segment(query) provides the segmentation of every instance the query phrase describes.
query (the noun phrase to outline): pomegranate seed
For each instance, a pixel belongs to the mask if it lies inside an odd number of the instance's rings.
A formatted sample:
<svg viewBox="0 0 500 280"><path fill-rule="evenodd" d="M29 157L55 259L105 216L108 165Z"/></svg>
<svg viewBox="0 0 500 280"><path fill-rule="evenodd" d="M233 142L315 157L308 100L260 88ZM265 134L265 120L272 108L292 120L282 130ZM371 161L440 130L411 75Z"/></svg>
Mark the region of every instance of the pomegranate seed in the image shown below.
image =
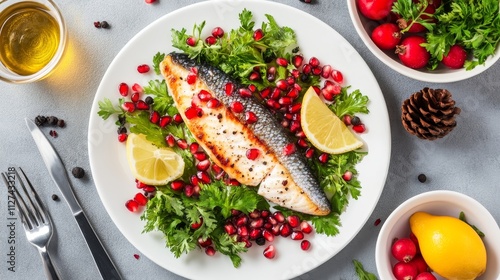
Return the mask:
<svg viewBox="0 0 500 280"><path fill-rule="evenodd" d="M302 240L304 237L304 233L300 231L293 231L291 235L291 239L294 240Z"/></svg>
<svg viewBox="0 0 500 280"><path fill-rule="evenodd" d="M266 102L266 105L270 108L277 110L278 110L282 107L281 106L277 101L272 99L268 99Z"/></svg>
<svg viewBox="0 0 500 280"><path fill-rule="evenodd" d="M187 119L192 119L197 117L201 117L202 116L202 112L201 108L197 107L188 107L185 112L185 115Z"/></svg>
<svg viewBox="0 0 500 280"><path fill-rule="evenodd" d="M280 232L281 224L275 224L277 225L273 225L272 229L271 227L271 232L272 232L274 236L280 236Z"/></svg>
<svg viewBox="0 0 500 280"><path fill-rule="evenodd" d="M234 89L234 84L229 82L230 83L226 83L225 87L225 91L226 95L230 96L233 93Z"/></svg>
<svg viewBox="0 0 500 280"><path fill-rule="evenodd" d="M222 168L216 164L212 164L211 166L213 171L214 171L214 173L218 174L222 172L223 172Z"/></svg>
<svg viewBox="0 0 500 280"><path fill-rule="evenodd" d="M374 226L378 226L381 222L381 219L379 218L374 222Z"/></svg>
<svg viewBox="0 0 500 280"><path fill-rule="evenodd" d="M265 229L263 230L262 231L262 235L265 239L265 240L269 242L273 242L274 238L274 236L269 230Z"/></svg>
<svg viewBox="0 0 500 280"><path fill-rule="evenodd" d="M265 222L263 226L264 228L270 230L268 229L272 229L273 225L271 223L267 222L266 223Z"/></svg>
<svg viewBox="0 0 500 280"><path fill-rule="evenodd" d="M268 88L263 89L260 93L261 98L265 99L266 98L270 95L271 92L271 88L267 87Z"/></svg>
<svg viewBox="0 0 500 280"><path fill-rule="evenodd" d="M262 218L258 218L253 220L250 222L250 227L253 228L261 228L264 224L264 220Z"/></svg>
<svg viewBox="0 0 500 280"><path fill-rule="evenodd" d="M305 152L306 159L307 158L312 158L314 155L314 148L308 148Z"/></svg>
<svg viewBox="0 0 500 280"><path fill-rule="evenodd" d="M224 227L225 232L229 235L232 235L236 233L236 228L234 227L235 226L229 223L226 223Z"/></svg>
<svg viewBox="0 0 500 280"><path fill-rule="evenodd" d="M300 121L298 121L294 120L293 122L292 120L290 127L290 131L293 133L297 132L301 127Z"/></svg>
<svg viewBox="0 0 500 280"><path fill-rule="evenodd" d="M315 57L311 57L309 61L309 64L313 67L318 67L320 64L319 60Z"/></svg>
<svg viewBox="0 0 500 280"><path fill-rule="evenodd" d="M296 103L290 106L288 111L290 112L288 113L294 114L299 113L301 109L301 103Z"/></svg>
<svg viewBox="0 0 500 280"><path fill-rule="evenodd" d="M172 119L173 118L167 115L160 117L159 121L159 125L162 129L163 128L169 124L171 123Z"/></svg>
<svg viewBox="0 0 500 280"><path fill-rule="evenodd" d="M282 212L278 211L275 212L274 212L272 216L273 216L274 220L275 218L278 223L283 223L285 221L285 217Z"/></svg>
<svg viewBox="0 0 500 280"><path fill-rule="evenodd" d="M250 73L249 78L250 81L258 81L260 78L260 74L258 72L254 71Z"/></svg>
<svg viewBox="0 0 500 280"><path fill-rule="evenodd" d="M238 226L237 229L237 235L241 237L248 237L249 235L248 227L244 225L242 226Z"/></svg>
<svg viewBox="0 0 500 280"><path fill-rule="evenodd" d="M278 88L274 88L271 94L270 98L276 100L278 100L281 95L281 90Z"/></svg>
<svg viewBox="0 0 500 280"><path fill-rule="evenodd" d="M215 255L216 251L215 250L212 246L209 246L205 248L205 252L208 256L212 256Z"/></svg>
<svg viewBox="0 0 500 280"><path fill-rule="evenodd" d="M132 255L134 256L134 258L138 260L138 259L141 257L137 254Z"/></svg>
<svg viewBox="0 0 500 280"><path fill-rule="evenodd" d="M131 199L127 201L126 201L125 205L127 209L131 212L137 212L139 207L139 206L138 202L132 199Z"/></svg>
<svg viewBox="0 0 500 280"><path fill-rule="evenodd" d="M208 184L212 181L211 180L208 174L204 171L198 171L196 175L197 175L197 178L201 180L203 183Z"/></svg>
<svg viewBox="0 0 500 280"><path fill-rule="evenodd" d="M134 197L134 199L139 205L143 206L147 204L148 199L141 193L137 193Z"/></svg>
<svg viewBox="0 0 500 280"><path fill-rule="evenodd" d="M255 219L261 218L260 217L260 211L257 209L255 209L255 210L251 212L248 214L250 218Z"/></svg>
<svg viewBox="0 0 500 280"><path fill-rule="evenodd" d="M290 98L291 98L292 101L297 98L298 98L300 94L300 90L296 89L297 88L292 88L287 94L286 96ZM291 104L286 104L288 105L292 104L290 103Z"/></svg>
<svg viewBox="0 0 500 280"><path fill-rule="evenodd" d="M255 148L250 148L252 149L248 149L246 153L246 157L251 160L256 160L260 154L260 150Z"/></svg>
<svg viewBox="0 0 500 280"><path fill-rule="evenodd" d="M206 153L202 152L196 152L192 155L199 161L202 161L206 160L207 156Z"/></svg>
<svg viewBox="0 0 500 280"><path fill-rule="evenodd" d="M196 175L192 175L191 177L190 175L190 183L194 186L198 186L199 184L199 180L197 176Z"/></svg>
<svg viewBox="0 0 500 280"><path fill-rule="evenodd" d="M282 80L278 80L276 83L276 87L280 89L281 90L287 90L288 88L288 84L285 79L284 81L282 78Z"/></svg>
<svg viewBox="0 0 500 280"><path fill-rule="evenodd" d="M291 225L290 226L294 227L294 228L299 226L300 222L300 221L299 217L295 215L291 215L286 218L287 222Z"/></svg>
<svg viewBox="0 0 500 280"><path fill-rule="evenodd" d="M168 146L171 147L175 146L175 141L176 143L175 137L171 134L170 134L165 137L165 140Z"/></svg>
<svg viewBox="0 0 500 280"><path fill-rule="evenodd" d="M281 125L285 128L287 128L288 127L290 123L287 119L283 119L281 122Z"/></svg>
<svg viewBox="0 0 500 280"><path fill-rule="evenodd" d="M313 229L311 225L306 221L302 221L300 224L300 230L304 233L308 234L312 232Z"/></svg>
<svg viewBox="0 0 500 280"><path fill-rule="evenodd" d="M263 251L263 255L267 258L269 259L273 259L275 257L276 251L275 247L272 245L270 245Z"/></svg>
<svg viewBox="0 0 500 280"><path fill-rule="evenodd" d="M280 235L284 237L287 237L291 235L293 231L292 227L289 224L285 223L280 226Z"/></svg>
<svg viewBox="0 0 500 280"><path fill-rule="evenodd" d="M302 87L297 83L295 84L294 85L294 89L295 89L299 92L303 91L302 90Z"/></svg>
<svg viewBox="0 0 500 280"><path fill-rule="evenodd" d="M217 39L213 36L208 36L205 40L205 42L209 45L214 45L217 41Z"/></svg>
<svg viewBox="0 0 500 280"><path fill-rule="evenodd" d="M312 67L312 71L311 71L313 75L317 76L321 75L322 71L322 68L319 66L315 67Z"/></svg>
<svg viewBox="0 0 500 280"><path fill-rule="evenodd" d="M172 190L177 191L179 191L183 189L185 185L185 183L183 181L179 180L173 180L175 181L171 182L170 187L171 185Z"/></svg>
<svg viewBox="0 0 500 280"><path fill-rule="evenodd" d="M121 142L125 142L127 140L128 136L126 133L120 133L118 136L118 141Z"/></svg>
<svg viewBox="0 0 500 280"><path fill-rule="evenodd" d="M288 105L292 104L293 100L293 98L289 97L281 97L278 101L279 104L284 105Z"/></svg>
<svg viewBox="0 0 500 280"><path fill-rule="evenodd" d="M344 115L343 120L344 124L347 126L351 125L351 116L349 115Z"/></svg>
<svg viewBox="0 0 500 280"><path fill-rule="evenodd" d="M278 224L278 222L273 216L269 216L267 219L267 223L268 222L273 225L273 226Z"/></svg>
<svg viewBox="0 0 500 280"><path fill-rule="evenodd" d="M241 184L235 179L231 179L226 183L230 186L240 186Z"/></svg>
<svg viewBox="0 0 500 280"><path fill-rule="evenodd" d="M303 240L301 243L301 249L305 251L309 250L309 249L311 245L309 241L307 240Z"/></svg>
<svg viewBox="0 0 500 280"><path fill-rule="evenodd" d="M245 113L245 119L247 124L253 124L257 122L258 120L258 119L257 115L253 112L250 111Z"/></svg>
<svg viewBox="0 0 500 280"><path fill-rule="evenodd" d="M286 67L288 66L288 61L284 58L280 57L276 59L276 62L279 66Z"/></svg>
<svg viewBox="0 0 500 280"><path fill-rule="evenodd" d="M300 138L297 142L297 145L303 148L308 148L309 146L309 145L305 139L304 138Z"/></svg>
<svg viewBox="0 0 500 280"><path fill-rule="evenodd" d="M200 217L200 221L197 223L193 223L191 224L191 228L195 230L199 228L200 228L203 223L203 218Z"/></svg>
<svg viewBox="0 0 500 280"><path fill-rule="evenodd" d="M147 186L142 189L147 193L152 193L156 191L156 187L152 186Z"/></svg>
<svg viewBox="0 0 500 280"><path fill-rule="evenodd" d="M312 87L314 91L315 91L318 96L321 92L320 88L316 86L314 86Z"/></svg>
<svg viewBox="0 0 500 280"><path fill-rule="evenodd" d="M182 149L187 149L188 147L188 145L185 139L178 139L176 142L177 146Z"/></svg>
<svg viewBox="0 0 500 280"><path fill-rule="evenodd" d="M239 113L243 112L244 108L243 104L241 102L237 101L236 101L234 102L230 105L230 107L231 111L235 113Z"/></svg>
<svg viewBox="0 0 500 280"><path fill-rule="evenodd" d="M137 71L140 73L146 73L150 71L150 67L148 65L144 64L141 65L140 64L137 68Z"/></svg>
<svg viewBox="0 0 500 280"><path fill-rule="evenodd" d="M336 70L334 70L331 72L331 76L333 80L339 84L342 84L343 82L343 75L340 71Z"/></svg>
<svg viewBox="0 0 500 280"><path fill-rule="evenodd" d="M173 116L173 120L177 123L179 124L183 122L182 116L178 113L177 113Z"/></svg>
<svg viewBox="0 0 500 280"><path fill-rule="evenodd" d="M148 186L148 185L141 182L136 179L135 182L136 180L136 187L139 189L141 189L147 186Z"/></svg>
<svg viewBox="0 0 500 280"><path fill-rule="evenodd" d="M260 213L260 215L262 218L266 218L270 216L270 212L266 210L262 210Z"/></svg>
<svg viewBox="0 0 500 280"><path fill-rule="evenodd" d="M248 222L248 217L246 216L241 216L236 219L235 225L239 227L242 226L246 225Z"/></svg>
<svg viewBox="0 0 500 280"><path fill-rule="evenodd" d="M136 108L135 104L131 102L125 102L122 104L122 108L126 111L130 113L134 112Z"/></svg>
<svg viewBox="0 0 500 280"><path fill-rule="evenodd" d="M353 173L351 171L347 170L342 176L342 178L346 181L350 181L352 179Z"/></svg>
<svg viewBox="0 0 500 280"><path fill-rule="evenodd" d="M235 209L231 209L231 215L234 216L238 216L243 212L240 211Z"/></svg>
<svg viewBox="0 0 500 280"><path fill-rule="evenodd" d="M198 94L198 98L202 101L207 101L212 98L212 94L209 92L205 90L201 90Z"/></svg>
<svg viewBox="0 0 500 280"><path fill-rule="evenodd" d="M250 97L252 96L252 92L247 88L242 88L238 89L238 91L240 95L240 96L245 97Z"/></svg>
<svg viewBox="0 0 500 280"><path fill-rule="evenodd" d="M187 76L186 81L187 83L191 85L195 83L196 82L196 78L197 78L196 74L190 72Z"/></svg>
<svg viewBox="0 0 500 280"><path fill-rule="evenodd" d="M302 66L302 73L306 75L309 75L312 71L312 66L308 64L306 64Z"/></svg>
<svg viewBox="0 0 500 280"><path fill-rule="evenodd" d="M327 153L323 153L318 157L320 158L318 158L321 163L326 163L328 160L329 159L329 155Z"/></svg>
<svg viewBox="0 0 500 280"><path fill-rule="evenodd" d="M224 30L220 27L215 27L212 31L212 36L214 36L216 38L221 38L224 34Z"/></svg>
<svg viewBox="0 0 500 280"><path fill-rule="evenodd" d="M260 237L261 237L261 230L257 228L252 228L251 230L250 228L249 237L250 239L254 240Z"/></svg>
<svg viewBox="0 0 500 280"><path fill-rule="evenodd" d="M292 76L290 76L285 79L285 80L289 86L293 86L295 83L295 78Z"/></svg>
<svg viewBox="0 0 500 280"><path fill-rule="evenodd" d="M193 196L199 196L201 190L200 186L196 185L194 185L193 188Z"/></svg>
<svg viewBox="0 0 500 280"><path fill-rule="evenodd" d="M298 79L300 76L300 71L296 69L292 69L290 72L294 79Z"/></svg>
<svg viewBox="0 0 500 280"><path fill-rule="evenodd" d="M212 240L210 238L204 239L201 237L199 237L198 240L198 244L202 247L206 247L212 245Z"/></svg>
<svg viewBox="0 0 500 280"><path fill-rule="evenodd" d="M194 142L190 144L189 147L191 153L194 154L197 152L198 152L199 148L199 144L196 142Z"/></svg>
<svg viewBox="0 0 500 280"><path fill-rule="evenodd" d="M160 118L160 116L158 112L156 111L151 111L149 119L151 123L157 124L159 122Z"/></svg>
<svg viewBox="0 0 500 280"><path fill-rule="evenodd" d="M196 166L197 170L201 171L205 171L209 168L211 163L210 160L206 159L206 160L201 161L196 164Z"/></svg>
<svg viewBox="0 0 500 280"><path fill-rule="evenodd" d="M129 86L125 83L120 83L118 88L119 90L120 95L124 96L125 98L128 94L129 90Z"/></svg>
<svg viewBox="0 0 500 280"><path fill-rule="evenodd" d="M140 98L140 94L138 92L134 92L131 96L131 101L135 103L136 102L138 102Z"/></svg>
<svg viewBox="0 0 500 280"><path fill-rule="evenodd" d="M196 45L196 40L197 42L196 38L195 38L192 36L188 37L186 40L186 44L190 46L191 46L191 47Z"/></svg>
<svg viewBox="0 0 500 280"><path fill-rule="evenodd" d="M150 107L149 106L145 101L141 100L139 100L136 104L135 102L135 107L139 110L149 110Z"/></svg>
<svg viewBox="0 0 500 280"><path fill-rule="evenodd" d="M334 101L335 97L335 95L331 92L325 89L323 89L322 92L322 94L325 100L330 101Z"/></svg>
<svg viewBox="0 0 500 280"><path fill-rule="evenodd" d="M264 35L263 31L261 30L263 29L258 29L254 31L253 35L253 39L256 41L260 41Z"/></svg>
<svg viewBox="0 0 500 280"><path fill-rule="evenodd" d="M330 65L327 65L323 66L322 70L321 75L323 78L328 79L330 76L332 72L332 67Z"/></svg>
<svg viewBox="0 0 500 280"><path fill-rule="evenodd" d="M283 154L288 156L289 155L293 154L296 150L295 144L294 143L290 143L286 145L283 149Z"/></svg>
<svg viewBox="0 0 500 280"><path fill-rule="evenodd" d="M194 188L193 186L188 184L189 185L185 185L183 190L185 195L188 197L192 197L194 193Z"/></svg>
<svg viewBox="0 0 500 280"><path fill-rule="evenodd" d="M298 68L302 65L304 59L303 56L299 55L296 55L292 57L292 62L295 67Z"/></svg>
<svg viewBox="0 0 500 280"><path fill-rule="evenodd" d="M213 98L207 101L207 107L213 109L219 107L221 103L220 102L218 99L214 98Z"/></svg>
<svg viewBox="0 0 500 280"><path fill-rule="evenodd" d="M355 132L360 133L366 132L364 131L366 130L364 124L360 124L358 125L354 125L352 128Z"/></svg>
<svg viewBox="0 0 500 280"><path fill-rule="evenodd" d="M273 66L271 66L267 71L266 79L270 82L273 82L274 81L276 76L275 77L276 73L276 68Z"/></svg>
<svg viewBox="0 0 500 280"><path fill-rule="evenodd" d="M142 86L136 83L134 83L131 88L133 92L142 93L143 93L143 89Z"/></svg>

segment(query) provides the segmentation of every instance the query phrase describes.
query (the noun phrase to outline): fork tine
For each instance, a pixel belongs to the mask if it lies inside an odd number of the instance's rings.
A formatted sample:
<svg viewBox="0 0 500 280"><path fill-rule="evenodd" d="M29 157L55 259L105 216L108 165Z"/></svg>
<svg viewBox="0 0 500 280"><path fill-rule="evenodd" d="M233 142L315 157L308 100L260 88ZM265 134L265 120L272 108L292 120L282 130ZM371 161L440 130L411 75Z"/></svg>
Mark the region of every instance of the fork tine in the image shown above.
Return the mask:
<svg viewBox="0 0 500 280"><path fill-rule="evenodd" d="M40 217L43 223L48 223L48 215L47 215L43 205L36 191L30 181L20 166L19 169L21 172L29 187L30 193L31 191L31 196L27 193L31 204L34 206L34 209L39 217ZM22 185L24 189L24 185L22 184ZM31 199L33 198L34 200Z"/></svg>
<svg viewBox="0 0 500 280"><path fill-rule="evenodd" d="M12 188L12 192L16 207L17 212L20 214L21 220L21 221L26 229L27 226L29 229L33 228L33 223L30 217L25 213L29 210L27 210L27 206L22 197L15 186L15 184L9 185L7 178L6 173L2 173L2 175L4 182L10 192L10 189L8 188Z"/></svg>

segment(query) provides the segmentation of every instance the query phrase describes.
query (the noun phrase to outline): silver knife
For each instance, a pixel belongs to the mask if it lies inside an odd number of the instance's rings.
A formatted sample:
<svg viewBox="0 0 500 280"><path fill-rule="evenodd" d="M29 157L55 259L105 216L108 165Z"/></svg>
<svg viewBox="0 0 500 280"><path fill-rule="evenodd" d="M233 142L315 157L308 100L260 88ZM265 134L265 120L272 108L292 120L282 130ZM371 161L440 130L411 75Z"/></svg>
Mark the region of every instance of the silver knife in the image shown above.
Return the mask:
<svg viewBox="0 0 500 280"><path fill-rule="evenodd" d="M26 118L25 120L28 127L53 180L61 192L69 207L76 221L92 255L101 275L104 280L122 279L119 273L102 244L89 222L74 194L65 168L59 156L49 141L34 122Z"/></svg>

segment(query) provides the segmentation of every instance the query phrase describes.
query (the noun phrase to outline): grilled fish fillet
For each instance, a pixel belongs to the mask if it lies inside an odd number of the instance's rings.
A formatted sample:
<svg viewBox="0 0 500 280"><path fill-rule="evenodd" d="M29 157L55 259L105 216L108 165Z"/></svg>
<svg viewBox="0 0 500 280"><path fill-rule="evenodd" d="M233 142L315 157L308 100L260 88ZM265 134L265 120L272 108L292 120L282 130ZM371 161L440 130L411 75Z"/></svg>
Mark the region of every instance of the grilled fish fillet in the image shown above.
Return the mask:
<svg viewBox="0 0 500 280"><path fill-rule="evenodd" d="M160 67L170 93L173 97L175 104L185 123L197 141L214 163L218 165L231 177L246 185L253 186L259 185L258 193L270 201L284 207L303 213L315 215L327 215L331 210L330 203L307 165L303 156L299 153L284 155L282 151L285 146L293 141L269 110L252 97L243 97L236 91L228 96L225 91L226 83L232 83L237 90L240 86L219 69L205 64L200 64L190 59L184 54L172 53L166 56ZM209 108L200 102L197 96L201 90L206 90L222 104L217 108ZM194 105L203 111L197 116L188 118L185 111ZM240 113L235 113L229 108L236 100L244 105L244 111ZM257 122L250 124L246 123L245 112L253 112L258 118ZM259 156L255 159L249 159L246 155L247 151L252 148L260 150ZM195 82L190 85L187 81L187 76L193 69L197 69L197 77Z"/></svg>

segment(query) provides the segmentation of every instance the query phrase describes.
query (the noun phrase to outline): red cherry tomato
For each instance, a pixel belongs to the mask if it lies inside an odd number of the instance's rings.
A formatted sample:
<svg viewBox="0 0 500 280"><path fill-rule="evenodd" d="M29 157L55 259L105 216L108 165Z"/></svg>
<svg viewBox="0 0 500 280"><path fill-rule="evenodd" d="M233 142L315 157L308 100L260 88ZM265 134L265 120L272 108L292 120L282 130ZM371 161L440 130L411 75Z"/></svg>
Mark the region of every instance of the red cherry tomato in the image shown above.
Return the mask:
<svg viewBox="0 0 500 280"><path fill-rule="evenodd" d="M385 18L389 16L394 0L357 0L357 4L358 8L362 15L370 19L375 20L380 20Z"/></svg>

